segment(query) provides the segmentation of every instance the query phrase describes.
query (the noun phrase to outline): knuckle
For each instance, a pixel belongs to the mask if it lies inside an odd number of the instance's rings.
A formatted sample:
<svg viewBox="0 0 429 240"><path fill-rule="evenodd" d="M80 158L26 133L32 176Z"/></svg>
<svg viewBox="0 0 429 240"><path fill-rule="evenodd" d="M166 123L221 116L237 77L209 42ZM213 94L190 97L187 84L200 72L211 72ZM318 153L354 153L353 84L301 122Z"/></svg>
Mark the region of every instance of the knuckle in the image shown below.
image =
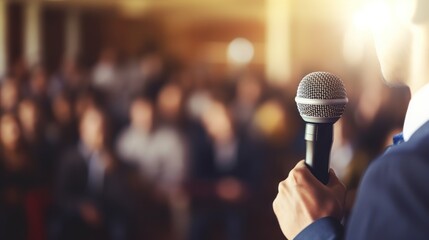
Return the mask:
<svg viewBox="0 0 429 240"><path fill-rule="evenodd" d="M280 182L278 186L278 191L279 193L284 192L287 187L287 183L285 179L284 181Z"/></svg>
<svg viewBox="0 0 429 240"><path fill-rule="evenodd" d="M272 205L273 210L276 214L279 210L280 208L280 201L278 197L276 197L273 202Z"/></svg>
<svg viewBox="0 0 429 240"><path fill-rule="evenodd" d="M278 203L277 205L277 198L275 198L272 204L272 207L274 211L276 211Z"/></svg>

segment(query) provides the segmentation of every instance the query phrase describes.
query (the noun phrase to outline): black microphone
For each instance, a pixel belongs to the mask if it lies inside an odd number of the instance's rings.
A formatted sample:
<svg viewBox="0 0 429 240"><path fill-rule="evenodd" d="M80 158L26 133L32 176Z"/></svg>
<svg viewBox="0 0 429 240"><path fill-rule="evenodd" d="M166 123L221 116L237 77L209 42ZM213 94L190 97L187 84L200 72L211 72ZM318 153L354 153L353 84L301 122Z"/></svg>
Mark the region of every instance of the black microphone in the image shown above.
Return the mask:
<svg viewBox="0 0 429 240"><path fill-rule="evenodd" d="M326 72L314 72L305 76L299 84L295 100L297 104L298 110L301 116L306 123L305 135L306 145L306 154L305 163L316 178L326 185L329 179L329 161L332 144L333 125L343 114L348 99L346 95L346 91L342 80L333 74Z"/></svg>

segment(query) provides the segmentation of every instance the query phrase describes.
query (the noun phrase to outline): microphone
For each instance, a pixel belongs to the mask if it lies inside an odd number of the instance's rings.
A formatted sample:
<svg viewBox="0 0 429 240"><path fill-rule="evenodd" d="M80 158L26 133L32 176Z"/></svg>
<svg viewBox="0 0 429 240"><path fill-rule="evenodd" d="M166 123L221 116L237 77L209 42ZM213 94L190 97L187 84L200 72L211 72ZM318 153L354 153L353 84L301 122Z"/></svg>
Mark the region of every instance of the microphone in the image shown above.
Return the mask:
<svg viewBox="0 0 429 240"><path fill-rule="evenodd" d="M314 72L305 76L299 84L295 101L296 101L298 110L301 116L306 123L305 135L306 145L306 155L305 162L314 176L325 185L329 182L329 163L330 153L332 145L333 125L342 115L345 109L346 104L348 100L343 82L339 77L327 72Z"/></svg>

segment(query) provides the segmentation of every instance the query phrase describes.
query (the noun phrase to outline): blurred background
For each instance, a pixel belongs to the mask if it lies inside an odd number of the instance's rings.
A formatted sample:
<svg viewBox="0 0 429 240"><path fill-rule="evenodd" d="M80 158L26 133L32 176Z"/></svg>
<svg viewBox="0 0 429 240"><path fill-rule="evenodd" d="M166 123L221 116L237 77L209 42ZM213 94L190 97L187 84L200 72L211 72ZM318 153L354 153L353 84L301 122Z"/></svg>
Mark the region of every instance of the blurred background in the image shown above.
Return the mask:
<svg viewBox="0 0 429 240"><path fill-rule="evenodd" d="M381 24L389 19L378 2L329 0L18 0L0 0L0 239L151 239L155 240L208 239L284 239L272 211L272 202L277 192L277 185L305 154L304 124L297 111L294 100L297 86L302 77L313 71L329 71L344 79L350 102L342 119L335 124L335 138L331 156L331 166L348 187L347 212L352 208L355 190L368 164L390 144L394 135L400 133L410 95L408 88L401 86L386 86L381 76L368 25Z"/></svg>

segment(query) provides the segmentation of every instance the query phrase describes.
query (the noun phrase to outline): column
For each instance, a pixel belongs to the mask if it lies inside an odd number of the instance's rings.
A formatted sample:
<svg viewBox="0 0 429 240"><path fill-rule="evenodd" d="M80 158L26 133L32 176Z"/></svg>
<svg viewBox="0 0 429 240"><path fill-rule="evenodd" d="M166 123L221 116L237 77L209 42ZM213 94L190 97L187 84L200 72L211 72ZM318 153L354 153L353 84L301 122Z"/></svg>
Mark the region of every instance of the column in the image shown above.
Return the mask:
<svg viewBox="0 0 429 240"><path fill-rule="evenodd" d="M66 57L71 59L75 59L78 56L80 48L80 15L78 10L76 9L69 9L66 14L65 27L65 49Z"/></svg>
<svg viewBox="0 0 429 240"><path fill-rule="evenodd" d="M26 1L25 4L23 13L24 17L24 55L27 63L31 66L40 62L41 58L42 51L41 26L41 2L33 0L31 1Z"/></svg>
<svg viewBox="0 0 429 240"><path fill-rule="evenodd" d="M274 84L281 84L285 83L290 79L291 75L290 45L290 20L291 16L290 11L290 0L267 0L266 11L266 73L269 81Z"/></svg>
<svg viewBox="0 0 429 240"><path fill-rule="evenodd" d="M7 5L6 1L0 1L0 77L4 76L6 74L7 68L7 16Z"/></svg>

